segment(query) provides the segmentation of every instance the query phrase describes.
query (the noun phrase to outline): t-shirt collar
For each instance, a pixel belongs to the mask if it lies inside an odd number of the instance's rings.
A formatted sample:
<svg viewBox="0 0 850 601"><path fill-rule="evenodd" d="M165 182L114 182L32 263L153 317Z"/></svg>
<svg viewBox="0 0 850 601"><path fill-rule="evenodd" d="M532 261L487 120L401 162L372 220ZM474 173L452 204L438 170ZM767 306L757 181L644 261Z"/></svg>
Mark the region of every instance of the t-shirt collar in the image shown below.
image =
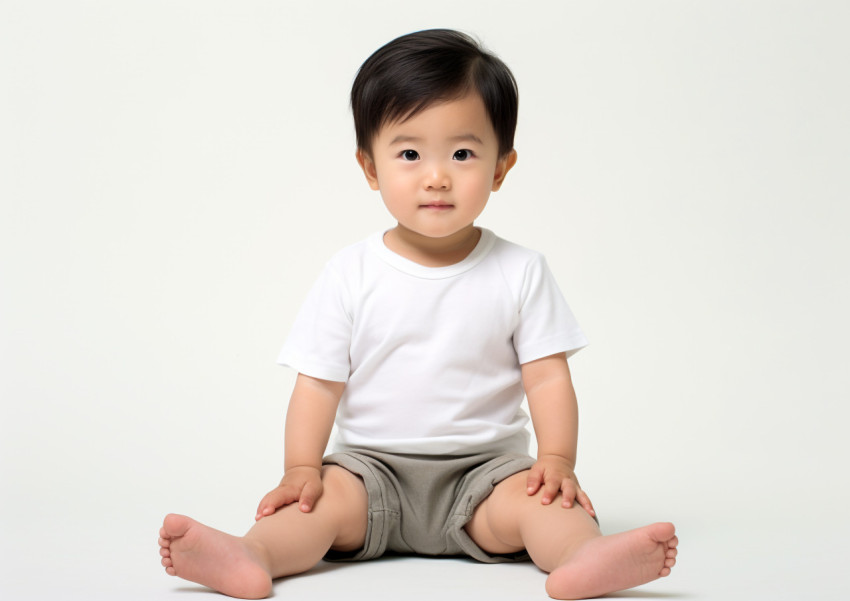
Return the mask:
<svg viewBox="0 0 850 601"><path fill-rule="evenodd" d="M473 250L460 262L451 265L440 267L428 267L415 262L401 256L389 249L384 242L385 231L378 232L370 238L370 248L384 261L393 267L403 272L416 277L426 279L442 279L456 276L470 270L481 262L491 250L496 240L495 233L485 228L478 228L481 233L480 239Z"/></svg>

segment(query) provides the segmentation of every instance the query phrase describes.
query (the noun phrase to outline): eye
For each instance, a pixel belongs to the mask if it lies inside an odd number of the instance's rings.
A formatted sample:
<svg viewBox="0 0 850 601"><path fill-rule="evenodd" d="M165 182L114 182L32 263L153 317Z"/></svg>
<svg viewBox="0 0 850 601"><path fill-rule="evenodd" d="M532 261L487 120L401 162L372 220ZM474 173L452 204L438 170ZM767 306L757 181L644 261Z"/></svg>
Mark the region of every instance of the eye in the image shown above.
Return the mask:
<svg viewBox="0 0 850 601"><path fill-rule="evenodd" d="M400 156L406 161L414 161L419 159L419 153L414 150L407 149L409 150L403 150Z"/></svg>
<svg viewBox="0 0 850 601"><path fill-rule="evenodd" d="M467 149L462 149L455 152L452 159L459 161L465 161L473 157L473 152Z"/></svg>

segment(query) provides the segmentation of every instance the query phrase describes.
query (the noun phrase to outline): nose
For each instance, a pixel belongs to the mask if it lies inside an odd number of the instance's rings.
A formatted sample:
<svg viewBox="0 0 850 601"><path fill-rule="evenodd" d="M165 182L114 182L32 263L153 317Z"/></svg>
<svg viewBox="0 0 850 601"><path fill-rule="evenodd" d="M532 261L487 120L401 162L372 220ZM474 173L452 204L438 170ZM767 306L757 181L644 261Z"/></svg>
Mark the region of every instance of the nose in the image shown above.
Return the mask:
<svg viewBox="0 0 850 601"><path fill-rule="evenodd" d="M425 188L428 190L449 190L451 187L451 179L445 166L440 162L435 162L429 166L424 181Z"/></svg>

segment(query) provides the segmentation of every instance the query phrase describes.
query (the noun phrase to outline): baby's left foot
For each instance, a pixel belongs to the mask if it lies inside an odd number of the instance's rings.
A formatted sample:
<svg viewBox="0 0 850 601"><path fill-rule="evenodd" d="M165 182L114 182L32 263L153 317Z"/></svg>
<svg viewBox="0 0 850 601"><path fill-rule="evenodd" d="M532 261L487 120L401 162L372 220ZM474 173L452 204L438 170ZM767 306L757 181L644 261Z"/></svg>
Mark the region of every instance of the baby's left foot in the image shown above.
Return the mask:
<svg viewBox="0 0 850 601"><path fill-rule="evenodd" d="M668 575L676 562L678 540L672 523L656 523L645 527L613 535L591 539L577 550L565 564L553 570L546 582L546 591L552 597L558 599L582 599L596 597L604 594L637 586Z"/></svg>

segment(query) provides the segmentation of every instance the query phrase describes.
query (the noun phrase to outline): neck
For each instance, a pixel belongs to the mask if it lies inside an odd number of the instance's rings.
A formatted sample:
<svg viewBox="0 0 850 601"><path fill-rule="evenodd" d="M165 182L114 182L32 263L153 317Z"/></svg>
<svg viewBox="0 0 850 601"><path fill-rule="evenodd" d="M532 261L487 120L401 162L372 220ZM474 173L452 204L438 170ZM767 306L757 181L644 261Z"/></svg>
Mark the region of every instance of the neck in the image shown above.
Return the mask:
<svg viewBox="0 0 850 601"><path fill-rule="evenodd" d="M480 230L471 225L456 233L443 238L433 238L419 234L400 225L385 233L384 243L390 250L407 259L428 267L442 267L458 263L465 259L475 248L481 236Z"/></svg>

